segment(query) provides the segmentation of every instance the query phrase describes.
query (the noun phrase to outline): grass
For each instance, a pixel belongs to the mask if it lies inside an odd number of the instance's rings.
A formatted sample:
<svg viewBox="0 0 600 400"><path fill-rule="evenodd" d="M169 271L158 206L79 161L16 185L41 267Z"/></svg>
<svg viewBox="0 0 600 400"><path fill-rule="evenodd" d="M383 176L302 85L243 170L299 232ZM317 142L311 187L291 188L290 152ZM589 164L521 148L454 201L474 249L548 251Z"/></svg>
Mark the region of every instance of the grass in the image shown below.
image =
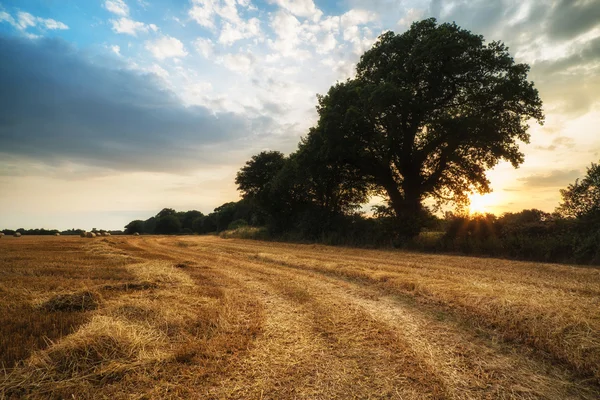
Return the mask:
<svg viewBox="0 0 600 400"><path fill-rule="evenodd" d="M0 381L0 398L22 397L41 398L291 398L514 398L599 398L600 392L600 269L502 260L290 244L192 236L88 239L63 237L25 237L0 241L0 306L10 311L2 316L0 358L6 369Z"/></svg>

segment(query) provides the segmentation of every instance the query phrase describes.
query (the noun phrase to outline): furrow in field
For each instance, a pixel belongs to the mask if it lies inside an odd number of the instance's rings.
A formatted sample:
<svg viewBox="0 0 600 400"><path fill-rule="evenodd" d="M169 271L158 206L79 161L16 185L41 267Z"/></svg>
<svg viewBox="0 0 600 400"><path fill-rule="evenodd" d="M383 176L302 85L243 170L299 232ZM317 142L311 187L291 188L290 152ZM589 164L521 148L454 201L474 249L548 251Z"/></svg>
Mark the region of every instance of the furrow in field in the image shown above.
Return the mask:
<svg viewBox="0 0 600 400"><path fill-rule="evenodd" d="M403 262L402 257L413 259L422 255L378 251L365 252L374 255L372 259L356 256L356 250L340 249L336 254L329 248L273 244L271 250L258 243L253 254L251 244L240 241L218 241L210 239L214 252L235 254L267 263L274 263L372 284L391 292L410 296L422 302L456 312L476 328L482 328L508 341L519 341L567 363L575 370L600 382L600 295L594 295L600 287L599 269L528 264L535 275L546 269L547 280L564 281L564 289L555 289L543 286L546 279L542 276L538 277L538 286L520 283L516 276L520 273L524 278L530 274L522 262L517 269L510 267L513 263L498 260L440 256L436 258L446 257L451 268L438 264ZM490 277L483 277L478 271L470 275L471 269L478 270L485 261ZM571 289L580 286L586 296ZM465 263L461 268L456 259ZM423 255L423 261L432 257ZM324 258L324 253L329 254L330 258ZM514 278L502 278L513 274Z"/></svg>
<svg viewBox="0 0 600 400"><path fill-rule="evenodd" d="M311 302L312 313L323 323L321 315L352 315L353 321L344 327L348 335L360 336L355 333L356 325L374 325L378 334L393 332L396 340L414 361L421 374L427 376L431 392L446 398L460 399L489 397L498 398L565 398L596 398L597 394L576 383L573 377L549 365L526 358L518 353L488 342L465 330L451 321L441 321L393 298L348 282L344 282L308 272L290 270L282 266L245 264L245 268L269 277L275 288L292 293L300 289L306 292ZM378 345L362 338L371 348ZM385 342L388 347L391 342Z"/></svg>
<svg viewBox="0 0 600 400"><path fill-rule="evenodd" d="M168 252L210 264L226 273L246 276L247 288L263 295L265 302L273 307L271 312L278 313L274 327L291 322L295 325L305 324L308 317L320 340L311 339L321 347L319 365L328 365L322 349L328 342L330 355L346 362L337 369L347 370L349 361L359 366L358 376L370 376L378 382L375 386L366 384L367 393L379 393L382 397L394 395L390 388L404 388L404 398L412 397L411 393L421 393L416 397L475 398L489 397L498 398L596 398L598 393L576 383L572 376L538 360L534 360L521 355L516 347L512 351L478 337L471 331L451 320L438 320L435 316L388 296L381 297L379 292L350 282L323 276L330 271L287 263L279 264L274 260L259 256L245 243L239 248L219 239L213 239L191 248L169 248L167 243L152 242L152 251ZM288 303L274 302L274 292L300 303L290 315ZM423 387L422 376L428 377L428 384ZM393 383L395 374L402 378ZM319 264L312 259L307 265ZM319 343L324 337L326 344ZM402 360L395 359L399 353ZM320 378L326 380L327 373Z"/></svg>
<svg viewBox="0 0 600 400"><path fill-rule="evenodd" d="M262 273L260 264L254 269L247 260L218 254L168 248L171 255L210 265L243 285L245 290L261 300L265 318L263 335L257 339L247 356L239 362L235 373L222 377L222 384L210 392L211 397L222 398L329 398L374 398L421 399L438 397L438 385L429 385L436 377L427 376L404 343L399 342L391 330L384 330L357 308L340 312L341 303L316 305L307 298L304 289L280 281L277 275ZM155 242L151 251L161 251Z"/></svg>

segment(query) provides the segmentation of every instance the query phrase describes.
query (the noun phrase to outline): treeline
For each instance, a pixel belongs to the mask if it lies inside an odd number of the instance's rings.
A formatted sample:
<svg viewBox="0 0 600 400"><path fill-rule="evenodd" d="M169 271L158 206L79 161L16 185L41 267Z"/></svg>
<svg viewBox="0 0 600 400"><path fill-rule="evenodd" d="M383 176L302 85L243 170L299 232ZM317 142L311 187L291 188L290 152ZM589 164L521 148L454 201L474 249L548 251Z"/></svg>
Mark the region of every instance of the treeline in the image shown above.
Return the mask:
<svg viewBox="0 0 600 400"><path fill-rule="evenodd" d="M492 214L466 216L462 215L449 215L445 223L445 230L436 235L424 233L409 243L407 247L430 252L448 252L477 255L504 257L524 260L600 265L600 215L598 211L575 217L570 217L561 212L548 213L534 209L514 213L506 213L499 217Z"/></svg>
<svg viewBox="0 0 600 400"><path fill-rule="evenodd" d="M226 203L217 208L211 213L206 215L199 211L195 210L178 212L170 208L164 208L156 215L145 220L134 220L125 226L125 234L195 234L218 233L228 229L233 229L250 224L257 226L264 225L265 221L261 218L257 209L251 205L249 201L244 200L237 202L232 202Z"/></svg>
<svg viewBox="0 0 600 400"><path fill-rule="evenodd" d="M500 216L448 216L442 220L431 212L449 204L465 208L471 193L487 193L492 190L486 172L503 160L517 167L525 161L519 145L530 141L528 121L544 122L542 102L533 83L527 79L529 65L516 63L502 42L485 42L483 38L453 24L438 24L434 18L413 23L409 30L401 34L385 32L358 62L354 77L331 87L326 95L318 96L318 121L301 140L296 151L287 156L277 151L266 151L253 156L236 175L236 183L243 197L240 202L225 204L206 216L197 211L181 213L167 208L146 221L134 221L125 228L128 233L208 233L246 224L252 227L262 226L269 237L280 240L310 241L359 246L400 246L438 251L456 251L552 261L599 262L600 237L598 219L600 170L594 163L583 180L562 191L563 202L553 215L534 210ZM366 216L362 208L374 195L383 198L385 203L373 209L373 216ZM237 231L251 232L247 227Z"/></svg>
<svg viewBox="0 0 600 400"><path fill-rule="evenodd" d="M270 237L277 239L303 241L316 241L327 244L376 247L381 246L401 247L417 250L496 256L537 261L600 264L600 164L592 163L585 176L561 191L562 201L552 214L534 209L498 216L491 214L446 213L441 219L424 208L420 217L423 229L419 235L409 238L397 234L405 230L400 225L406 222L397 217L388 206L375 206L371 217L350 208L346 211L335 207L325 207L311 188L315 181L303 175L293 178L285 170L307 171L298 164L297 152L288 157L276 152L264 152L250 159L237 175L239 189L245 191L243 202L255 205L256 213L262 215ZM271 171L271 178L249 190L248 181L256 176L267 177L266 171ZM259 174L265 164L264 159L280 160L279 172L271 165ZM282 188L282 176L286 176L284 188L294 187L295 191L288 193Z"/></svg>
<svg viewBox="0 0 600 400"><path fill-rule="evenodd" d="M9 229L5 229L0 231L1 232L7 235L14 235L15 233L19 233L22 235L55 235L57 232L61 235L79 235L83 232L87 231L83 229L76 229L74 228L66 230L48 229L41 228L29 229L20 228L15 230ZM123 234L123 231L119 230L106 230L93 228L90 232L108 232L112 235L116 235Z"/></svg>

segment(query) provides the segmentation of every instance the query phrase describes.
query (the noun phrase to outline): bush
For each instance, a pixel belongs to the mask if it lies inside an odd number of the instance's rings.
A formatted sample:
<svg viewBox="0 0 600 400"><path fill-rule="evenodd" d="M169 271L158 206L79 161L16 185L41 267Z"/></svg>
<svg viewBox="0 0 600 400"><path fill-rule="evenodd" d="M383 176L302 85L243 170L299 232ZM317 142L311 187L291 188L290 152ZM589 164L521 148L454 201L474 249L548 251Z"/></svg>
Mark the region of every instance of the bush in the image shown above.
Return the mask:
<svg viewBox="0 0 600 400"><path fill-rule="evenodd" d="M262 240L267 240L271 239L271 238L266 227L257 227L243 226L232 230L227 230L220 233L219 236L226 239L231 238L247 239Z"/></svg>
<svg viewBox="0 0 600 400"><path fill-rule="evenodd" d="M228 226L228 230L236 230L236 229L248 226L248 222L246 220L242 219L237 219L229 224Z"/></svg>

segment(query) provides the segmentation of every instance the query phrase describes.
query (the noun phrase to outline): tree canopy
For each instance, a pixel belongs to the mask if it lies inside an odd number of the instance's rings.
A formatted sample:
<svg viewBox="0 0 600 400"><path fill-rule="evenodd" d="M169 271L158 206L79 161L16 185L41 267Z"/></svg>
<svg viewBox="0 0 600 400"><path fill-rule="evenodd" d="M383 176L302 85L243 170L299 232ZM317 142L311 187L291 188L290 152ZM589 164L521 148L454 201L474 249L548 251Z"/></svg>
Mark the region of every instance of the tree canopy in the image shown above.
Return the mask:
<svg viewBox="0 0 600 400"><path fill-rule="evenodd" d="M562 202L558 208L558 212L567 217L574 218L589 218L595 216L600 218L600 164L592 163L588 169L586 175L582 180L577 179L574 183L569 185L566 189L561 189Z"/></svg>
<svg viewBox="0 0 600 400"><path fill-rule="evenodd" d="M504 159L516 167L523 162L523 155L519 148L519 141L527 143L529 138L527 121L531 119L543 122L542 103L532 82L527 81L528 65L515 63L506 46L500 42L485 43L483 38L453 24L437 24L435 19L427 19L413 24L407 32L400 34L388 32L381 35L375 45L363 55L357 66L356 77L333 86L325 96L320 96L318 108L319 118L318 125L307 137L319 136L319 141L333 159L357 171L373 186L374 192L384 195L405 229L405 234L411 236L418 233L425 197L439 201L467 202L467 194L473 191L483 193L491 191L485 171Z"/></svg>

